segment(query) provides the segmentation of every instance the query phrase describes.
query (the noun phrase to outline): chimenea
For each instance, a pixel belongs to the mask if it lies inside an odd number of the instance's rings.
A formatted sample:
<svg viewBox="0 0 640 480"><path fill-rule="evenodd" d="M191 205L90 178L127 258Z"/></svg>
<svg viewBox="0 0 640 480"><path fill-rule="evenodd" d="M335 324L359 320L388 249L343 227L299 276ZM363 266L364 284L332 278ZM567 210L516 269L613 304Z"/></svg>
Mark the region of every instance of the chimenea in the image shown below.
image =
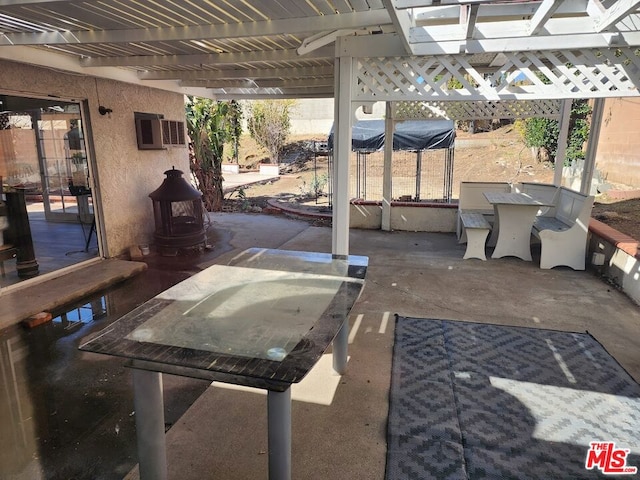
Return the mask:
<svg viewBox="0 0 640 480"><path fill-rule="evenodd" d="M174 168L164 172L166 177L160 187L148 195L153 201L155 228L154 238L158 252L162 255L171 256L196 250L200 251L205 246L206 240L202 201L202 194L194 188L182 177L183 172Z"/></svg>

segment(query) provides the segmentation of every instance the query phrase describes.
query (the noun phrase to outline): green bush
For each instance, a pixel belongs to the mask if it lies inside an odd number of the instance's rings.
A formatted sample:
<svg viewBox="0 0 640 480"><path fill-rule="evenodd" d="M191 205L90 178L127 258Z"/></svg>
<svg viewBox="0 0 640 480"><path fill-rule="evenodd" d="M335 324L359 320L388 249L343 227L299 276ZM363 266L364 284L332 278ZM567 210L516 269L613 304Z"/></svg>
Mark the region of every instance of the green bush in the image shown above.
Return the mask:
<svg viewBox="0 0 640 480"><path fill-rule="evenodd" d="M546 156L550 159L555 159L557 153L559 129L559 121L545 118L529 118L518 122L517 128L521 133L526 146L544 151L547 155L539 155L539 159ZM583 146L589 135L589 124L588 117L591 112L591 108L586 100L575 100L572 105L565 160L565 164L569 164L575 160L584 158Z"/></svg>

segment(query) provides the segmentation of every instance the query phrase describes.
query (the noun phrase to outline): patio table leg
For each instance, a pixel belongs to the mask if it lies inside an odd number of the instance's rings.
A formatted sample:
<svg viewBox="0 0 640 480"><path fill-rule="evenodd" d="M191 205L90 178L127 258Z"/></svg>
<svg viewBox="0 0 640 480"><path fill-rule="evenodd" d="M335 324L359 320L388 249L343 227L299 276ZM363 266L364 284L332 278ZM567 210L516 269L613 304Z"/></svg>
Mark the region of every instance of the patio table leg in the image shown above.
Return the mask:
<svg viewBox="0 0 640 480"><path fill-rule="evenodd" d="M287 388L284 392L268 391L268 444L269 466L269 480L291 480L291 389Z"/></svg>
<svg viewBox="0 0 640 480"><path fill-rule="evenodd" d="M137 369L133 369L134 401L140 480L167 480L166 446L164 426L164 413L162 377L161 373Z"/></svg>
<svg viewBox="0 0 640 480"><path fill-rule="evenodd" d="M333 368L338 375L343 375L346 370L348 355L348 346L349 324L348 317L344 321L344 322L333 341Z"/></svg>
<svg viewBox="0 0 640 480"><path fill-rule="evenodd" d="M539 205L504 205L502 204L497 206L496 213L496 221L499 225L499 231L496 245L491 258L500 258L506 256L514 256L526 261L532 261L530 242L532 226L534 222Z"/></svg>

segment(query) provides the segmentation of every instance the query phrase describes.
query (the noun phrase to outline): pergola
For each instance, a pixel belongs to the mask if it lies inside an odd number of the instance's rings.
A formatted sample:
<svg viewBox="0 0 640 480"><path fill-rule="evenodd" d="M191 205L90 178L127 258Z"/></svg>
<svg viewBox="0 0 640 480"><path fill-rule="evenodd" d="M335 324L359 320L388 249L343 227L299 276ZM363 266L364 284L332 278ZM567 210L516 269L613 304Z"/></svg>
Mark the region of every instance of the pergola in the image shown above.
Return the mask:
<svg viewBox="0 0 640 480"><path fill-rule="evenodd" d="M560 117L565 138L571 99L595 98L593 126L600 125L603 98L637 96L640 79L640 0L262 0L256 3L243 0L98 0L0 0L0 58L217 99L295 98L334 97L335 103L333 254L348 255L349 208L348 171L352 119L356 109L378 101L386 101L390 130L393 118L422 118L442 111L445 117L462 118L479 110L507 112L499 116L541 114ZM582 190L591 183L597 128L590 139ZM418 107L399 115L393 104L411 102Z"/></svg>

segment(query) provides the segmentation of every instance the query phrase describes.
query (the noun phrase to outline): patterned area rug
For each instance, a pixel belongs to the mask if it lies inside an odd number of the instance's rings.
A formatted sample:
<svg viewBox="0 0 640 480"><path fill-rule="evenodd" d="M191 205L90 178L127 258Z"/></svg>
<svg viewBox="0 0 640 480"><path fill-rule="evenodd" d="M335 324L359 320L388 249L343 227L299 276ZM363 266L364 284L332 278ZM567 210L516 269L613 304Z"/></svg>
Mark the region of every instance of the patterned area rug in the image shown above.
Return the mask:
<svg viewBox="0 0 640 480"><path fill-rule="evenodd" d="M593 469L587 470L585 465L591 441L614 442L616 449L630 449L622 465L640 467L640 387L594 338L587 334L453 321L397 317L396 324L388 432L387 480L530 479L534 480L608 478L600 467L613 466L601 452L603 445L594 451L596 461ZM630 474L621 478L640 478Z"/></svg>

